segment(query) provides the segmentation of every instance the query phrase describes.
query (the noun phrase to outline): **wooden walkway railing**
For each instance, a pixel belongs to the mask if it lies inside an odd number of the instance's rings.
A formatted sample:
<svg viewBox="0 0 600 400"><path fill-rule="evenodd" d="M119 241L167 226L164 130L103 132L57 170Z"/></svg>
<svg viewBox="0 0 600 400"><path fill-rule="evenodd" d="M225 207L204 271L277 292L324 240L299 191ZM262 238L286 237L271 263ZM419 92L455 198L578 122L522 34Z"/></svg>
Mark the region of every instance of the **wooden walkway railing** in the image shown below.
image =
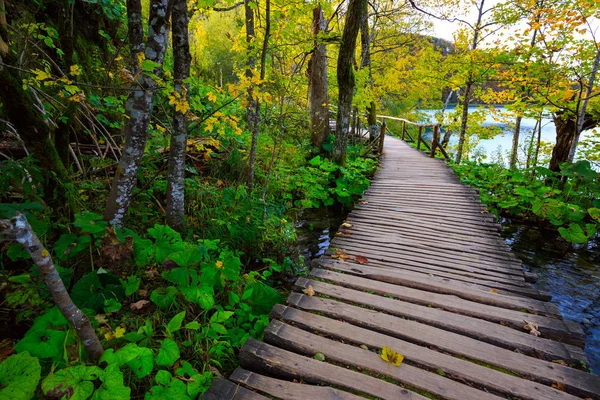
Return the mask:
<svg viewBox="0 0 600 400"><path fill-rule="evenodd" d="M421 151L421 144L423 145L430 157L434 158L438 150L446 160L450 159L445 149L442 147L440 139L441 125L437 123L417 123L401 118L383 115L379 115L376 117L381 119L381 124L383 133L387 130L387 125L386 120L402 121L400 138L404 141L411 142L416 142L416 148ZM423 136L424 130L426 128L432 128L433 130L431 144L427 143ZM407 125L418 127L417 140L414 139L407 129Z"/></svg>
<svg viewBox="0 0 600 400"><path fill-rule="evenodd" d="M367 193L342 226L325 256L315 262L309 276L298 279L286 303L274 307L262 342L250 338L239 353L240 366L227 380L219 378L204 396L206 400L241 399L264 400L268 398L298 400L381 399L386 400L409 399L492 400L508 399L545 400L600 399L600 377L585 371L584 334L578 324L564 320L548 294L531 287L532 275L526 273L499 233L497 225L481 203L476 191L461 184L448 166L411 147L399 139L387 136L381 165ZM398 366L386 362L380 355L384 346L404 355L404 362Z"/></svg>

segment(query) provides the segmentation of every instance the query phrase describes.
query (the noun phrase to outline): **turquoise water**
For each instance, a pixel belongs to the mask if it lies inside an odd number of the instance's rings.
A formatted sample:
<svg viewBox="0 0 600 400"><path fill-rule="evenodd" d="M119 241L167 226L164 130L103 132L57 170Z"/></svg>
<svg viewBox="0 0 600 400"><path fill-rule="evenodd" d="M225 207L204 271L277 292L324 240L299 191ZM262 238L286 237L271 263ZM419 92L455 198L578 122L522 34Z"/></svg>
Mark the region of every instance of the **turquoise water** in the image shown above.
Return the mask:
<svg viewBox="0 0 600 400"><path fill-rule="evenodd" d="M600 246L594 242L576 250L570 248L563 242L557 239L554 232L540 230L535 227L512 224L508 221L503 221L503 236L516 254L522 261L526 270L537 273L539 281L534 285L537 289L549 292L552 296L552 302L558 306L564 318L580 323L586 335L586 343L585 352L590 362L589 366L596 374L600 373Z"/></svg>
<svg viewBox="0 0 600 400"><path fill-rule="evenodd" d="M514 128L514 118L505 117L500 120L495 120L494 115L499 114L509 115L504 107L493 107L496 111L492 114L488 110L483 126L495 126L500 128L503 132L491 139L481 140L473 153L482 152L488 156L488 159L499 151L505 154L511 151ZM556 143L556 129L553 121L550 115L547 115L542 118L542 125L541 140L545 142L552 143ZM523 118L521 125L520 141L522 142L528 134L529 135L536 125L536 120L532 118ZM442 110L418 110L429 116L429 120L433 122L435 114ZM584 131L582 134L582 140L590 135L590 131ZM455 106L451 106L445 111L447 113L454 111ZM474 111L479 107L475 106L469 106L470 112ZM452 141L457 142L457 135L453 135ZM431 134L428 131L429 139Z"/></svg>

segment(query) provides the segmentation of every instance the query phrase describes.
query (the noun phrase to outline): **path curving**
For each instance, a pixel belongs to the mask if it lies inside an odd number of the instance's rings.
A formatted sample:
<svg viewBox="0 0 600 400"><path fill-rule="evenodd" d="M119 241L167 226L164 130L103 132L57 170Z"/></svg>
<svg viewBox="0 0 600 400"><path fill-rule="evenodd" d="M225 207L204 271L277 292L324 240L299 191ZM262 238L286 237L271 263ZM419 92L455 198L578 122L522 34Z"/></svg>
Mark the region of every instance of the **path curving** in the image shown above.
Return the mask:
<svg viewBox="0 0 600 400"><path fill-rule="evenodd" d="M434 398L460 400L507 399L553 399L600 398L600 377L575 368L587 361L583 352L584 334L579 325L564 320L548 295L531 287L534 276L523 272L520 261L513 255L499 233L499 228L480 201L477 192L460 183L449 167L395 138L387 137L381 165L368 191L340 230L327 254L317 261L308 277L299 278L286 304L274 306L263 343L250 338L240 353L240 367L227 379L218 379L202 398L208 399L421 399ZM382 360L378 353L384 345L405 355L401 366L393 366ZM536 337L528 331L533 326L541 335Z"/></svg>

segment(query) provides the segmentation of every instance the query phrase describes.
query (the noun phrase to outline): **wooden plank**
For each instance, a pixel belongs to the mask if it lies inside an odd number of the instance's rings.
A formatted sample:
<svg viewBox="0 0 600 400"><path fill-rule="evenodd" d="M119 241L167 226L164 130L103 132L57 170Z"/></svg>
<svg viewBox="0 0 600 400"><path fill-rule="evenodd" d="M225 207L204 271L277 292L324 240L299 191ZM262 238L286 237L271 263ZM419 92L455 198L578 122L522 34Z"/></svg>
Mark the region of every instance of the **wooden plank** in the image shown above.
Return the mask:
<svg viewBox="0 0 600 400"><path fill-rule="evenodd" d="M368 394L386 400L424 400L428 398L396 385L383 381L379 379L307 357L263 343L250 338L242 348L240 352L240 362L242 367L248 369L262 371L269 374L288 378L301 379L310 383L332 385L360 393Z"/></svg>
<svg viewBox="0 0 600 400"><path fill-rule="evenodd" d="M556 317L560 317L560 312L554 304L527 298L516 297L493 293L466 283L451 282L449 279L426 276L405 271L387 269L347 263L330 260L319 259L318 264L327 269L340 270L350 274L418 289L426 290L435 293L455 295L464 299L499 307L516 310L523 310L530 313Z"/></svg>
<svg viewBox="0 0 600 400"><path fill-rule="evenodd" d="M537 383L507 373L511 368L503 372L478 364L405 341L388 334L378 332L344 322L296 309L288 306L275 305L270 317L288 322L307 330L350 343L378 349L387 346L401 352L407 360L434 370L440 369L449 376L517 398L528 399L550 399L557 392L549 386L556 382L561 382L569 393L585 397L590 396L595 397L600 391L600 377L593 375L558 364L535 359L521 376L533 378Z"/></svg>
<svg viewBox="0 0 600 400"><path fill-rule="evenodd" d="M518 329L522 329L526 321L537 324L542 337L553 338L559 338L566 333L574 332L578 335L583 334L580 326L576 323L553 318L496 307L465 300L453 295L438 294L363 278L321 269L313 269L310 275L320 279L324 279L340 285L383 295L390 295L398 299L425 306L431 306L458 314L465 315L505 325ZM574 346L569 346L570 357L587 362L586 356L582 350Z"/></svg>
<svg viewBox="0 0 600 400"><path fill-rule="evenodd" d="M328 360L348 366L358 368L362 371L366 370L393 379L398 382L450 400L501 400L501 397L476 389L441 376L404 363L399 366L391 366L376 353L356 346L345 344L316 335L276 320L273 320L264 333L265 341L276 346L312 357L317 352L322 353Z"/></svg>
<svg viewBox="0 0 600 400"><path fill-rule="evenodd" d="M370 241L350 236L338 235L333 240L341 244L337 247L352 246L367 249L376 253L388 253L396 255L413 255L416 257L425 257L430 260L440 260L438 265L443 266L451 266L451 269L457 268L459 265L464 267L466 272L479 273L515 281L524 281L521 265L503 262L495 259L492 260L484 255L478 255L461 252L439 251L434 247L429 247L425 248L395 243L392 241L393 235L388 242L380 241Z"/></svg>
<svg viewBox="0 0 600 400"><path fill-rule="evenodd" d="M467 242L446 237L442 238L430 238L404 230L384 233L373 229L368 229L360 225L354 226L350 229L344 228L340 228L339 230L343 236L352 237L365 241L380 242L386 242L392 244L402 244L416 248L435 248L441 251L448 251L463 252L480 255L484 255L493 260L503 261L509 265L513 265L512 269L522 269L520 260L509 252L508 246L474 243L476 242Z"/></svg>
<svg viewBox="0 0 600 400"><path fill-rule="evenodd" d="M324 386L317 386L286 381L273 378L258 374L241 368L237 368L230 377L232 381L261 392L286 400L304 400L308 399L331 400L364 400L364 398L353 394L336 389Z"/></svg>
<svg viewBox="0 0 600 400"><path fill-rule="evenodd" d="M563 343L581 347L585 344L583 331L581 328L573 331L565 330L552 333L555 339L561 340L565 343L558 342L531 335L521 327L517 329L492 322L454 313L440 309L415 304L399 300L384 297L328 283L303 278L299 278L295 284L295 288L300 292L311 286L315 292L335 299L356 304L360 304L388 314L397 316L452 332L461 334L488 343L533 356L543 355L549 359L561 359L570 362L578 362L581 358L574 358L570 350L571 346L567 346ZM580 356L581 350L576 348L575 355Z"/></svg>
<svg viewBox="0 0 600 400"><path fill-rule="evenodd" d="M558 364L515 352L457 334L443 331L444 330L417 323L383 313L354 306L336 301L292 293L288 299L288 304L297 308L307 311L320 313L331 318L343 320L351 324L410 342L420 346L426 346L444 352L469 359L474 360L515 372L524 376L534 376L535 365L538 370L544 370L548 367ZM544 377L535 376L537 380Z"/></svg>
<svg viewBox="0 0 600 400"><path fill-rule="evenodd" d="M406 264L406 261L400 258L395 259L391 258L384 258L363 252L355 253L347 249L342 249L349 255L361 255L366 256L369 260L369 266L387 271L411 274L422 278L435 279L440 279L447 283L452 283L460 285L467 285L471 289L476 289L506 296L513 296L521 298L530 298L534 300L548 301L551 298L549 294L538 290L490 280L484 280L481 276L476 279L456 274L450 274L439 271L434 271L428 272L427 267L418 272L417 269ZM363 266L357 263L353 260L347 260L347 264ZM334 253L329 249L325 254L328 256Z"/></svg>
<svg viewBox="0 0 600 400"><path fill-rule="evenodd" d="M204 400L268 400L268 398L244 388L227 380L221 378L217 378L213 382L211 386L201 399Z"/></svg>

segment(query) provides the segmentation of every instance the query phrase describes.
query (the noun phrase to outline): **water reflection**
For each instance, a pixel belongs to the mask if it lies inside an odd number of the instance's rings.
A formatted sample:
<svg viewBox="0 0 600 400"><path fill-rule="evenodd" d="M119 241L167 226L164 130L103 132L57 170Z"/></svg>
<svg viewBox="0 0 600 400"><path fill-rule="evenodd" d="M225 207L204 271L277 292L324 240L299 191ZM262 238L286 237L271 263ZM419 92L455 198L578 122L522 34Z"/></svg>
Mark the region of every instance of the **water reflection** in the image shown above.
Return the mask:
<svg viewBox="0 0 600 400"><path fill-rule="evenodd" d="M564 318L581 324L586 335L586 343L585 352L595 373L600 373L600 246L596 243L591 243L585 247L576 250L570 249L566 245L560 245L561 241L556 238L552 232L545 232L534 227L512 224L503 224L504 228L503 234L507 242L522 261L526 269L538 273L538 281L534 286L538 289L549 292L552 296L552 300L559 308Z"/></svg>

